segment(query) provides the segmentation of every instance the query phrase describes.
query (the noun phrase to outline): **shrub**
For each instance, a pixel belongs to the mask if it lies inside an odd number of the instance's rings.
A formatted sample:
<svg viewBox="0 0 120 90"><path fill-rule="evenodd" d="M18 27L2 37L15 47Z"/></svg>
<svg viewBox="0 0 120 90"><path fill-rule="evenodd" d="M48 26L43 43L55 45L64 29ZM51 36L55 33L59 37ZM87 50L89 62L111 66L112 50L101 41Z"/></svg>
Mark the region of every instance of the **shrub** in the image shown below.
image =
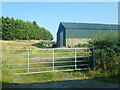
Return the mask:
<svg viewBox="0 0 120 90"><path fill-rule="evenodd" d="M118 60L117 60L119 57L120 50L120 46L118 45L120 45L120 41L118 39L118 33L100 33L96 35L95 35L93 39L90 41L89 42L90 44L94 46L95 49L92 51L96 53L97 67L98 68L102 68L102 72L103 71L109 70L112 71L112 69L116 68L117 67L115 67L114 66L116 62L118 62Z"/></svg>
<svg viewBox="0 0 120 90"><path fill-rule="evenodd" d="M75 48L78 47L93 47L89 44L79 44L81 43L78 44L74 46Z"/></svg>

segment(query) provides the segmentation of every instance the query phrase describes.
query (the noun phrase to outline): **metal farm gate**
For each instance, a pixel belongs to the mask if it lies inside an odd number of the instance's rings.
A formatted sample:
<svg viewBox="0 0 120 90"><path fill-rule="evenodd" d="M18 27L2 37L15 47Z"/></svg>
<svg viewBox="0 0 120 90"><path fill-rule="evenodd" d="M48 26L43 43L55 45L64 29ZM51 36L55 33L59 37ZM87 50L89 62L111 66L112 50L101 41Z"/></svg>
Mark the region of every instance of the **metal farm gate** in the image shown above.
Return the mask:
<svg viewBox="0 0 120 90"><path fill-rule="evenodd" d="M2 67L4 68L8 68L9 70L13 70L17 75L26 74L40 73L49 72L69 71L80 70L88 70L89 68L93 68L95 64L95 60L94 55L91 51L90 48L47 48L43 49L3 49L2 52Z"/></svg>

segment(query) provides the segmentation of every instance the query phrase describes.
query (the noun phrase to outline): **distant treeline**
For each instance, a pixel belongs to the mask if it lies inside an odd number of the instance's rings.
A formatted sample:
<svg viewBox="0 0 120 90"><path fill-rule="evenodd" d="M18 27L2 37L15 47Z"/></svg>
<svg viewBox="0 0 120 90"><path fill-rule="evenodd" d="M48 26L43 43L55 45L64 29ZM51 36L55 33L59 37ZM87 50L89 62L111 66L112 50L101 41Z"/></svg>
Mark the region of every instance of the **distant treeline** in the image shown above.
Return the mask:
<svg viewBox="0 0 120 90"><path fill-rule="evenodd" d="M0 35L2 32L2 40L42 40L40 39L45 40L53 40L53 36L52 35L49 31L44 28L39 26L36 21L31 22L27 21L24 21L19 19L15 19L12 17L13 18L5 17L2 16L0 19L1 22L2 20L2 23L0 25L2 27L2 31L0 31Z"/></svg>

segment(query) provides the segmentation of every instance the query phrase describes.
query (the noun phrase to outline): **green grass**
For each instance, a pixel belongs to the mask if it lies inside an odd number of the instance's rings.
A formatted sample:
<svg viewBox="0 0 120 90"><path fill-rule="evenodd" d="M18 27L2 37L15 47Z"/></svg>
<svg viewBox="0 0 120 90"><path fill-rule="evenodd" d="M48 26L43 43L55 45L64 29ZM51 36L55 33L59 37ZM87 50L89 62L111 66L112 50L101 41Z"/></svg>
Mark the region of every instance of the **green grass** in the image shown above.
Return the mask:
<svg viewBox="0 0 120 90"><path fill-rule="evenodd" d="M53 72L43 73L37 74L23 75L17 75L11 74L9 73L8 75L8 72L3 74L3 86L4 88L7 87L13 83L37 83L44 82L57 81L72 80L84 79L88 79L89 77L83 72L78 72L80 71L76 72Z"/></svg>

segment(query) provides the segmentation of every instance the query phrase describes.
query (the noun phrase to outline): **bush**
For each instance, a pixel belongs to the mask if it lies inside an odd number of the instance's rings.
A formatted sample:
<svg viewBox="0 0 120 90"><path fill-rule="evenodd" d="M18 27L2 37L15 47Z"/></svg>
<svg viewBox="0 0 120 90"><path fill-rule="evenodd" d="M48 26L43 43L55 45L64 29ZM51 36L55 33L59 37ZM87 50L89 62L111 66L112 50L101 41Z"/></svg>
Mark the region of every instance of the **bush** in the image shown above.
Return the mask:
<svg viewBox="0 0 120 90"><path fill-rule="evenodd" d="M119 62L118 60L120 52L120 48L119 44L120 46L120 41L118 39L118 33L100 33L94 36L94 37L89 43L95 47L93 48L95 48L93 52L97 53L96 54L97 66L97 68L101 68L102 71L107 71L105 70L113 71L111 70L115 69L117 68L113 66L118 62Z"/></svg>
<svg viewBox="0 0 120 90"><path fill-rule="evenodd" d="M95 78L99 80L110 82L114 82L118 83L118 79L120 75L120 73L118 73L118 71L120 67L119 62L120 64L120 41L118 39L118 33L98 33L98 35L97 33L91 41L89 41L90 44L94 46L93 52L95 53L96 59L96 66L94 70L93 72L92 70L91 76L92 74L93 78Z"/></svg>
<svg viewBox="0 0 120 90"><path fill-rule="evenodd" d="M82 44L80 43L74 46L75 48L78 47L93 47L89 44Z"/></svg>

